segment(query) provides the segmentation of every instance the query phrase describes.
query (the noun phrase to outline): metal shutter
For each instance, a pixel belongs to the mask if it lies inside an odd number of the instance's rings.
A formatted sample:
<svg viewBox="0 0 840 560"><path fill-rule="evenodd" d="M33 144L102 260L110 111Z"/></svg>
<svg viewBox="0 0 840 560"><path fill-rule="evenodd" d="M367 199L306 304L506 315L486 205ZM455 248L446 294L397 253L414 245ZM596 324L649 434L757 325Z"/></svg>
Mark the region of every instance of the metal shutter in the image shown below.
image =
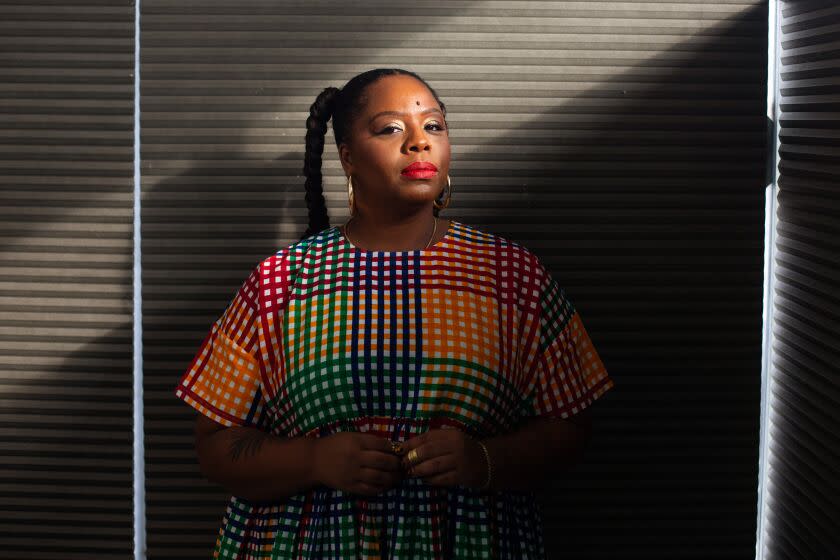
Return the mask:
<svg viewBox="0 0 840 560"><path fill-rule="evenodd" d="M127 3L38 1L0 4L0 259L0 532L0 556L15 559L125 559L132 553L132 271L134 8Z"/></svg>
<svg viewBox="0 0 840 560"><path fill-rule="evenodd" d="M778 120L778 184L772 350L770 356L764 465L766 483L759 554L767 560L794 558L840 558L840 539L836 530L840 512L840 488L836 479L840 462L840 440L838 363L840 359L840 259L840 169L838 165L840 138L840 111L838 107L838 31L840 8L835 1L782 1L778 15Z"/></svg>
<svg viewBox="0 0 840 560"><path fill-rule="evenodd" d="M579 310L618 387L597 408L595 437L583 464L557 478L544 495L548 558L675 558L703 550L704 557L744 557L754 552L760 386L767 5L761 0L675 2L464 1L397 3L383 0L354 2L184 1L143 0L141 26L144 338L148 529L149 558L205 558L215 538L228 494L200 479L192 444L192 412L172 396L173 388L204 335L253 265L283 245L298 239L306 226L302 168L306 115L317 93L372 67L397 66L418 72L436 88L448 106L453 148L453 203L443 214L521 242L543 257ZM348 218L343 174L329 139L325 153L326 195L333 225Z"/></svg>

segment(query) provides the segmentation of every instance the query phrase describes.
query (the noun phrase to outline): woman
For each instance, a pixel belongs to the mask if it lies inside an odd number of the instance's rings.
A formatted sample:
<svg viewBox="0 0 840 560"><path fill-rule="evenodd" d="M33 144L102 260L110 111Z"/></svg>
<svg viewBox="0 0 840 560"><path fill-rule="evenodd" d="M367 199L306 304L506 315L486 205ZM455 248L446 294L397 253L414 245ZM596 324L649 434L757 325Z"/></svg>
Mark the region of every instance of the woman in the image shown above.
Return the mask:
<svg viewBox="0 0 840 560"><path fill-rule="evenodd" d="M590 432L587 407L613 385L572 303L535 255L519 244L437 214L451 202L450 148L445 106L431 87L416 74L398 69L375 69L354 77L340 90L328 87L316 98L307 121L305 169L310 226L302 239L259 262L211 329L175 394L202 413L196 422L196 447L202 474L233 492L217 541L214 558L544 558L542 524L533 491L578 459ZM342 166L347 177L351 218L341 227L330 227L322 194L321 156L330 117Z"/></svg>

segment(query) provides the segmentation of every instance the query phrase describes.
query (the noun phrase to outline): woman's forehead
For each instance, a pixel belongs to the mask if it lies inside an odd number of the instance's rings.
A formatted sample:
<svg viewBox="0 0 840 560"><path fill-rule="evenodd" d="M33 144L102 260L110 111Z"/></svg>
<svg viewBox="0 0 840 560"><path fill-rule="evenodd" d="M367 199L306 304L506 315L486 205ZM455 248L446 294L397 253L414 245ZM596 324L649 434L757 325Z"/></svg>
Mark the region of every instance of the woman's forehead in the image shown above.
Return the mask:
<svg viewBox="0 0 840 560"><path fill-rule="evenodd" d="M363 111L370 116L383 112L421 112L428 109L439 109L438 103L427 87L421 82L410 76L399 75L385 77L370 85L365 95L366 101Z"/></svg>

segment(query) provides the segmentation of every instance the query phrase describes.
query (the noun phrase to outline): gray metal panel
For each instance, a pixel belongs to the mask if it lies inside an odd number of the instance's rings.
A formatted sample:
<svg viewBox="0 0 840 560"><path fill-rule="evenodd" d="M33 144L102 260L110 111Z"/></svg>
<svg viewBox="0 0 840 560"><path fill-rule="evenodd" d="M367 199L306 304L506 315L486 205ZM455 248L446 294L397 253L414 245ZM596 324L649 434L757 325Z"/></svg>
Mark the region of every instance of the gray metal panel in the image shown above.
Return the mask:
<svg viewBox="0 0 840 560"><path fill-rule="evenodd" d="M0 5L0 552L4 559L126 559L132 552L132 289L133 96L134 8L127 3L71 2L6 3Z"/></svg>
<svg viewBox="0 0 840 560"><path fill-rule="evenodd" d="M548 558L676 558L702 550L705 556L748 558L754 551L760 382L767 8L763 0L710 2L371 2L253 2L142 2L142 106L145 372L149 557L205 558L212 546L228 495L200 479L192 443L192 411L173 397L174 387L210 326L253 265L300 236L307 226L301 169L308 107L325 86L340 86L357 73L378 66L397 66L418 72L434 86L447 104L452 144L453 206L441 213L524 243L546 261L578 308L618 387L597 408L596 433L584 462L549 485L543 496ZM344 178L330 140L325 151L325 194L333 225L348 219Z"/></svg>
<svg viewBox="0 0 840 560"><path fill-rule="evenodd" d="M773 560L787 558L840 558L840 538L837 533L837 521L840 517L840 487L837 475L840 464L840 381L837 364L840 360L840 172L840 112L838 108L840 7L836 2L788 1L781 3L779 186L776 266L774 372L770 399L767 504L764 559Z"/></svg>

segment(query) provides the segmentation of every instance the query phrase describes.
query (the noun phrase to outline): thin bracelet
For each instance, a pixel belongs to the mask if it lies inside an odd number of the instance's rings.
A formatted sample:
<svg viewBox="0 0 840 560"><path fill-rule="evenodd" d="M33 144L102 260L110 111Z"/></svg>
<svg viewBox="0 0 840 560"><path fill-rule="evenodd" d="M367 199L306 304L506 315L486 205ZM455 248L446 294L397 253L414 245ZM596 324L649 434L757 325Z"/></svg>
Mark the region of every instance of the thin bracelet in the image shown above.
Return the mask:
<svg viewBox="0 0 840 560"><path fill-rule="evenodd" d="M481 491L485 491L489 488L492 478L492 469L490 457L489 453L484 443L480 440L476 440L481 447L485 455L487 464L487 469L488 473L487 476L487 480L484 485L480 489Z"/></svg>

